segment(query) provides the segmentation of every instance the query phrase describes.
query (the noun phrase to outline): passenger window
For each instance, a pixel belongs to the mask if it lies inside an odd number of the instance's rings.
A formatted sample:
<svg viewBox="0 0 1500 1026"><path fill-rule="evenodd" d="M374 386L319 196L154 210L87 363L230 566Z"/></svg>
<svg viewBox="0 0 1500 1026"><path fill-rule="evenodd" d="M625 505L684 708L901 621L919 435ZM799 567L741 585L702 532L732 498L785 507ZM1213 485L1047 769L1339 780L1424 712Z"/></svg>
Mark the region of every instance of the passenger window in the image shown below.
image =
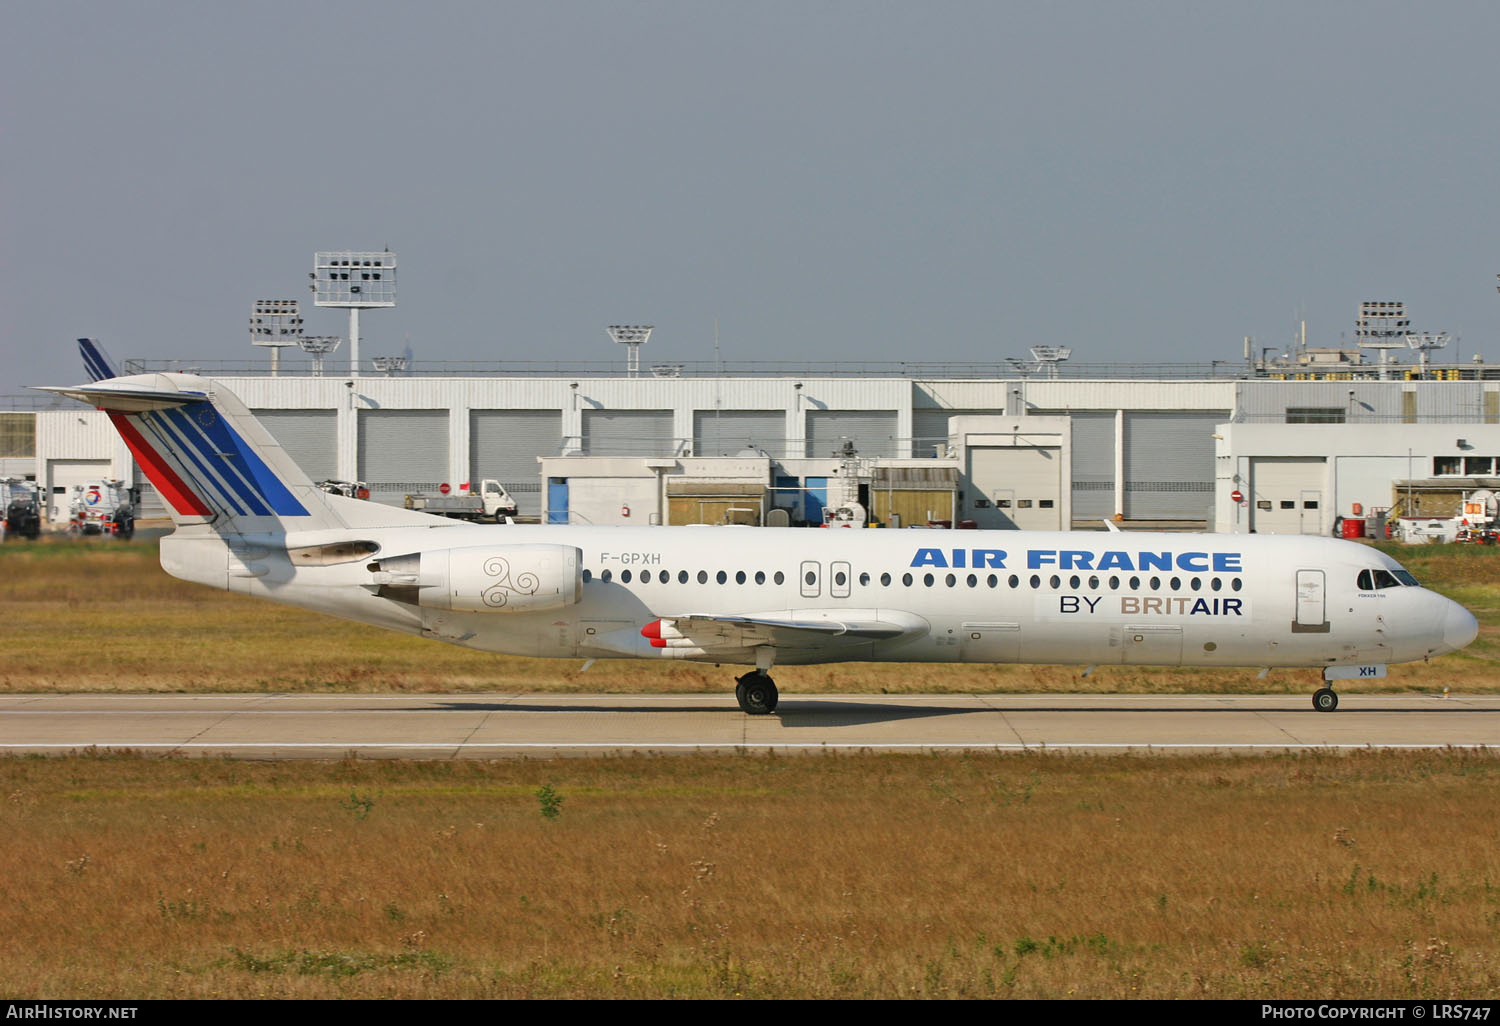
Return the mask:
<svg viewBox="0 0 1500 1026"><path fill-rule="evenodd" d="M1051 575L1049 582L1051 589L1059 589L1061 585L1061 578L1057 575Z"/></svg>
<svg viewBox="0 0 1500 1026"><path fill-rule="evenodd" d="M612 572L606 568L601 574L601 582L610 582L612 578Z"/></svg>
<svg viewBox="0 0 1500 1026"><path fill-rule="evenodd" d="M1110 590L1118 590L1122 581L1117 575L1112 575L1109 579L1109 584Z"/></svg>
<svg viewBox="0 0 1500 1026"><path fill-rule="evenodd" d="M775 585L781 585L784 583L785 577L784 573L780 571L775 572L773 580Z"/></svg>
<svg viewBox="0 0 1500 1026"><path fill-rule="evenodd" d="M623 570L620 576L622 583L631 583L632 577L632 571L628 570Z"/></svg>
<svg viewBox="0 0 1500 1026"><path fill-rule="evenodd" d="M1077 590L1080 586L1080 578L1076 575L1070 576L1070 588Z"/></svg>
<svg viewBox="0 0 1500 1026"><path fill-rule="evenodd" d="M935 578L933 574L929 573L924 575L923 582L926 587L932 587L935 582Z"/></svg>
<svg viewBox="0 0 1500 1026"><path fill-rule="evenodd" d="M866 572L862 572L859 576L859 583L862 587L870 585L871 575Z"/></svg>
<svg viewBox="0 0 1500 1026"><path fill-rule="evenodd" d="M1013 574L1008 577L1008 584L1009 588L1014 589L1019 586L1019 580L1018 576ZM994 578L992 574L991 579L991 585L994 586Z"/></svg>
<svg viewBox="0 0 1500 1026"><path fill-rule="evenodd" d="M909 587L913 584L913 576L909 573L907 573L902 575L902 584Z"/></svg>
<svg viewBox="0 0 1500 1026"><path fill-rule="evenodd" d="M585 584L591 581L593 576L591 570L585 568L582 572L582 578Z"/></svg>
<svg viewBox="0 0 1500 1026"><path fill-rule="evenodd" d="M697 582L700 584L706 584L708 580L708 575L706 571L700 570L697 574Z"/></svg>
<svg viewBox="0 0 1500 1026"><path fill-rule="evenodd" d="M1129 586L1130 590L1139 590L1140 584L1140 578L1133 576L1129 580Z"/></svg>
<svg viewBox="0 0 1500 1026"><path fill-rule="evenodd" d="M1154 576L1150 578L1149 585L1151 590L1159 590L1161 586L1161 578Z"/></svg>
<svg viewBox="0 0 1500 1026"><path fill-rule="evenodd" d="M847 575L841 571L834 574L834 583L838 586L843 586L847 580Z"/></svg>
<svg viewBox="0 0 1500 1026"><path fill-rule="evenodd" d="M658 573L658 582L664 584L669 583L670 579L670 575L668 571L663 570Z"/></svg>
<svg viewBox="0 0 1500 1026"><path fill-rule="evenodd" d="M978 580L977 575L971 574L967 576L966 582L969 588L976 588L978 585Z"/></svg>
<svg viewBox="0 0 1500 1026"><path fill-rule="evenodd" d="M746 583L747 576L744 571L737 571L735 577L736 583L742 585Z"/></svg>
<svg viewBox="0 0 1500 1026"><path fill-rule="evenodd" d="M766 577L764 571L757 571L754 576L754 580L756 585L764 585Z"/></svg>
<svg viewBox="0 0 1500 1026"><path fill-rule="evenodd" d="M891 575L888 573L883 573L880 578L880 582L882 586L890 586L892 579Z"/></svg>
<svg viewBox="0 0 1500 1026"><path fill-rule="evenodd" d="M1041 580L1039 575L1032 575L1029 580L1030 587L1033 589L1040 589Z"/></svg>
<svg viewBox="0 0 1500 1026"><path fill-rule="evenodd" d="M690 576L686 569L681 571L679 571L678 578L679 583L685 584L689 582Z"/></svg>
<svg viewBox="0 0 1500 1026"><path fill-rule="evenodd" d="M1231 589L1237 592L1242 589L1242 579L1236 578L1231 580Z"/></svg>
<svg viewBox="0 0 1500 1026"><path fill-rule="evenodd" d="M1180 590L1181 584L1180 578L1174 577L1170 579L1170 588L1174 591Z"/></svg>
<svg viewBox="0 0 1500 1026"><path fill-rule="evenodd" d="M956 584L956 576L950 573L946 577L945 583L947 587L954 587Z"/></svg>
<svg viewBox="0 0 1500 1026"><path fill-rule="evenodd" d="M1211 579L1211 589L1216 592L1221 591L1222 583L1221 579L1215 577Z"/></svg>
<svg viewBox="0 0 1500 1026"><path fill-rule="evenodd" d="M1195 577L1189 580L1190 589L1195 592L1200 590L1201 586L1201 579Z"/></svg>

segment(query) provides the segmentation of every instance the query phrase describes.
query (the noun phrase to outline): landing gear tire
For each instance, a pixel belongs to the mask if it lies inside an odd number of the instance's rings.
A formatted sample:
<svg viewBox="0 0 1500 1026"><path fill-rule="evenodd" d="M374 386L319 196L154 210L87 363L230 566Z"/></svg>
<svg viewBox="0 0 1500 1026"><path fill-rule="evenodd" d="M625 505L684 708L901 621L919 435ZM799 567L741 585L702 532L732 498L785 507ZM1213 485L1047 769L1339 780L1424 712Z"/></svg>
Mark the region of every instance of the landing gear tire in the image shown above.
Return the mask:
<svg viewBox="0 0 1500 1026"><path fill-rule="evenodd" d="M1317 690L1312 697L1312 703L1315 710L1321 712L1332 712L1336 710L1338 705L1338 695L1330 688L1325 687Z"/></svg>
<svg viewBox="0 0 1500 1026"><path fill-rule="evenodd" d="M737 678L736 697L741 710L750 715L766 715L775 711L779 699L778 691L772 679L767 675L756 671Z"/></svg>

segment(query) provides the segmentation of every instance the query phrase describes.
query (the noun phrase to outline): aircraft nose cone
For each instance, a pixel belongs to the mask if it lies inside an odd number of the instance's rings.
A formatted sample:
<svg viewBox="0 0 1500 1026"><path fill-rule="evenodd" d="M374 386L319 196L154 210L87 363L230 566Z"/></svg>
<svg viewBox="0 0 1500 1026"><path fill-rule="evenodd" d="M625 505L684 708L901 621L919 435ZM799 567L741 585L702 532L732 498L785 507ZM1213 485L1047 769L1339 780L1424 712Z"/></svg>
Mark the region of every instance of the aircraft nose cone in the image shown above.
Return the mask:
<svg viewBox="0 0 1500 1026"><path fill-rule="evenodd" d="M1461 649L1473 641L1477 635L1478 627L1476 618L1467 610L1456 603L1450 602L1443 619L1443 637L1445 645L1452 650Z"/></svg>

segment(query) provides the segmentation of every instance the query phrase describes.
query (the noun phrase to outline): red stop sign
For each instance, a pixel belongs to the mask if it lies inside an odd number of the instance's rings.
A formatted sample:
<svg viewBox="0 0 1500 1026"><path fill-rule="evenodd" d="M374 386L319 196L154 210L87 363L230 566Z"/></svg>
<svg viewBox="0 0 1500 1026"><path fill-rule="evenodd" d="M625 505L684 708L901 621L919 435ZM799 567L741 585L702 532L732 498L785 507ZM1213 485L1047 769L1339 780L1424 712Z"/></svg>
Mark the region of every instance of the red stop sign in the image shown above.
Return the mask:
<svg viewBox="0 0 1500 1026"><path fill-rule="evenodd" d="M1231 498L1233 502L1238 503L1242 502L1244 498L1243 493L1237 489L1231 492Z"/></svg>
<svg viewBox="0 0 1500 1026"><path fill-rule="evenodd" d="M450 485L446 482L440 484L439 488L440 494L446 495L450 493Z"/></svg>

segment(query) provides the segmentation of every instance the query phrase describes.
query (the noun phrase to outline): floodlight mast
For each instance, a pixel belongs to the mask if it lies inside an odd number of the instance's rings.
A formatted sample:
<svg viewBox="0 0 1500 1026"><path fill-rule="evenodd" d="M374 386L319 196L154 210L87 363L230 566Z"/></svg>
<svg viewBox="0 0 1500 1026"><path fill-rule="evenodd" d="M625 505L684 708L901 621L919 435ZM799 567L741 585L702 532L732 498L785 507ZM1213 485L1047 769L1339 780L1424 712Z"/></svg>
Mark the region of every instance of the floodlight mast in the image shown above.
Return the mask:
<svg viewBox="0 0 1500 1026"><path fill-rule="evenodd" d="M1409 331L1409 322L1404 302L1398 301L1367 301L1361 303L1356 324L1355 336L1359 347L1363 349L1374 349L1380 351L1379 376L1382 381L1387 378L1388 354L1390 350L1406 348L1405 338Z"/></svg>
<svg viewBox="0 0 1500 1026"><path fill-rule="evenodd" d="M1045 371L1046 378L1055 380L1058 376L1058 364L1071 358L1071 346L1061 346L1039 345L1030 348L1030 354L1035 362L1037 371Z"/></svg>
<svg viewBox="0 0 1500 1026"><path fill-rule="evenodd" d="M1406 344L1413 350L1418 352L1419 356L1420 375L1425 380L1428 373L1430 354L1432 350L1444 348L1449 344L1451 337L1447 332L1410 332L1405 335Z"/></svg>
<svg viewBox="0 0 1500 1026"><path fill-rule="evenodd" d="M315 270L310 275L315 306L349 309L350 371L352 376L359 376L359 311L363 309L389 308L396 306L396 255L387 250L380 252L319 252L315 254Z"/></svg>
<svg viewBox="0 0 1500 1026"><path fill-rule="evenodd" d="M324 372L324 357L338 348L342 341L340 336L306 336L298 340L299 347L306 353L314 359L315 371L315 376L322 377Z"/></svg>
<svg viewBox="0 0 1500 1026"><path fill-rule="evenodd" d="M298 344L302 336L302 319L299 312L298 300L255 300L250 319L251 344L271 349L271 377L279 377L279 355L281 348Z"/></svg>
<svg viewBox="0 0 1500 1026"><path fill-rule="evenodd" d="M627 346L627 375L633 379L639 375L639 347L648 341L653 329L653 325L612 325L607 327L607 332L615 342Z"/></svg>

